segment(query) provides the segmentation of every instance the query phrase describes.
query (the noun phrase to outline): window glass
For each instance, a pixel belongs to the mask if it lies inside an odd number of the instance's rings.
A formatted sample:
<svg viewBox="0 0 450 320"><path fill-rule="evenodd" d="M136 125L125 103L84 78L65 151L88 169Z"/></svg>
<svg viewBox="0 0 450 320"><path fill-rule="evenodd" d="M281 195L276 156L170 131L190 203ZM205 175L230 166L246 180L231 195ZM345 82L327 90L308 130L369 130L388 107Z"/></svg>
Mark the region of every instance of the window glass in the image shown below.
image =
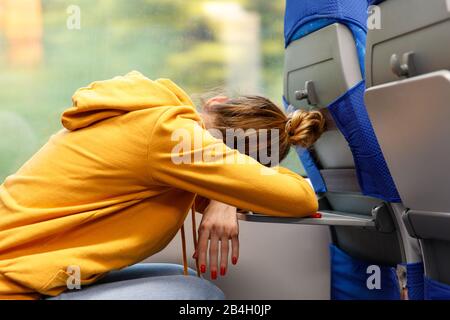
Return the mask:
<svg viewBox="0 0 450 320"><path fill-rule="evenodd" d="M92 82L137 70L152 78L166 77L172 79L192 95L201 93L219 87L229 92L247 94L255 93L265 95L281 105L284 51L283 38L284 1L250 0L218 1L194 0L0 0L0 181L14 172L47 141L50 135L61 129L60 118L61 112L71 104L71 97L75 90ZM300 173L299 161L292 152L284 165Z"/></svg>

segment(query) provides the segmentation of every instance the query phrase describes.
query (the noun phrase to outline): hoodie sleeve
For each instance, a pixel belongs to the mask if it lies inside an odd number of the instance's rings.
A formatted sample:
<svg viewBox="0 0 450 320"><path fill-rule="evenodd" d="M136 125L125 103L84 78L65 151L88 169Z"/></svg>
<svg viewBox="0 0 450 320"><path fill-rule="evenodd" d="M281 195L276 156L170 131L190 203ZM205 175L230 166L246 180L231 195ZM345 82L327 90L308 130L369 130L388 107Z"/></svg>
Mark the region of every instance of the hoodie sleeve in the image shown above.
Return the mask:
<svg viewBox="0 0 450 320"><path fill-rule="evenodd" d="M226 146L221 140L215 138L201 126L199 116L191 106L182 107L171 107L161 115L150 136L148 152L149 170L149 175L154 182L178 188L250 211L276 216L297 217L310 215L316 212L318 208L318 202L315 194L308 182L300 176L283 167L269 168L262 165L252 158Z"/></svg>

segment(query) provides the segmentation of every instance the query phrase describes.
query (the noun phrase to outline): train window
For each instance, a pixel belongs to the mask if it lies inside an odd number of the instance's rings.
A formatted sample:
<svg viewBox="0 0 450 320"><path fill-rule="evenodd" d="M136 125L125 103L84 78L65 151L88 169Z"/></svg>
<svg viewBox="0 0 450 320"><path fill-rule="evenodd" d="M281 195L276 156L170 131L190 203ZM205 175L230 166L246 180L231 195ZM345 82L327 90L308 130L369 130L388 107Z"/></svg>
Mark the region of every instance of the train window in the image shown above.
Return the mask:
<svg viewBox="0 0 450 320"><path fill-rule="evenodd" d="M248 0L213 1L201 0L96 0L0 0L0 114L0 181L16 170L60 127L59 115L71 102L71 96L76 89L94 80L105 79L137 69L151 78L162 77L172 78L190 93L200 93L212 88L221 87L228 91L248 94L257 93L267 96L281 105L284 48L283 37L284 1ZM300 172L300 167L297 157L292 153L284 164L295 171Z"/></svg>

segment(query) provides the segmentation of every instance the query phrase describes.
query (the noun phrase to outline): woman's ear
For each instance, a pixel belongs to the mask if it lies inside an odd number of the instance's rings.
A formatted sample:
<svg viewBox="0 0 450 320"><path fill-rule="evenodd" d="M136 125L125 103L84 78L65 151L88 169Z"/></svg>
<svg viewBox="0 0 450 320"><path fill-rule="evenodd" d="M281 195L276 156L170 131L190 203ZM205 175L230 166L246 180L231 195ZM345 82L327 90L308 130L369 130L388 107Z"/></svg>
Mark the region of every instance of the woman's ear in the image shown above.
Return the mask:
<svg viewBox="0 0 450 320"><path fill-rule="evenodd" d="M229 99L228 97L224 96L217 96L208 100L207 103L209 105L217 104L221 104L226 103Z"/></svg>
<svg viewBox="0 0 450 320"><path fill-rule="evenodd" d="M203 106L203 111L207 113L208 112L212 110L216 104L223 104L227 102L229 100L228 97L224 96L215 96L217 97L210 98Z"/></svg>

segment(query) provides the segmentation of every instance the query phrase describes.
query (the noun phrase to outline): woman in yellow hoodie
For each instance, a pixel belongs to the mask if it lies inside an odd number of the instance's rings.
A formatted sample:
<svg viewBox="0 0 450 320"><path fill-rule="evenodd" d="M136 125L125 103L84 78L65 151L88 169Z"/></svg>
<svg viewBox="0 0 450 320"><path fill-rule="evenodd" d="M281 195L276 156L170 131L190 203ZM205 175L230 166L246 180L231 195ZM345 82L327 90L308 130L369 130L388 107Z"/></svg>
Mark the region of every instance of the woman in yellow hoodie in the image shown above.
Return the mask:
<svg viewBox="0 0 450 320"><path fill-rule="evenodd" d="M235 99L216 97L207 102L203 113L199 114L187 94L170 80L164 79L153 81L134 71L125 76L96 82L78 90L73 97L73 105L62 116L63 129L51 137L48 142L14 174L7 178L0 187L0 298L39 298L59 295L67 290L73 266L77 267L82 287L92 284L111 271L128 267L162 250L178 232L197 196L197 205L204 214L199 233L199 241L195 255L202 272L206 271L207 250L209 245L209 261L212 277L216 276L219 264L224 275L228 256L228 241L232 240L232 262L236 263L238 255L236 208L275 216L300 217L315 213L318 205L315 194L306 180L285 168L269 168L285 157L292 143L308 148L324 131L324 119L319 112L298 112L287 116L268 100L260 97L243 97ZM232 141L243 139L246 149L242 153L226 145L216 134L228 133L227 128L243 129L244 135ZM267 137L259 135L254 150L251 138L264 129L272 129ZM264 164L257 150L278 156ZM218 263L219 244L223 256Z"/></svg>

